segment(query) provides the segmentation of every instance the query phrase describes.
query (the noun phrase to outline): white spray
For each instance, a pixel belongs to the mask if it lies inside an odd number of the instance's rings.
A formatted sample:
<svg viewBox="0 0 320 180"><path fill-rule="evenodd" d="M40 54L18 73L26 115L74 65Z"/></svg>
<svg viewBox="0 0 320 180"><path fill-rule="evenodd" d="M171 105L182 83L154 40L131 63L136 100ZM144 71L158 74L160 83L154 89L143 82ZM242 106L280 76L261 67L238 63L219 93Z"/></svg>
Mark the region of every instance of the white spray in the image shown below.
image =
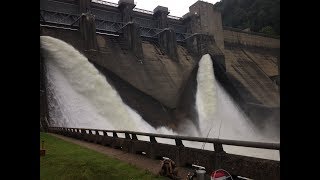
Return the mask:
<svg viewBox="0 0 320 180"><path fill-rule="evenodd" d="M201 136L205 137L237 140L263 142L278 141L278 140L266 138L260 133L256 131L253 125L247 117L243 114L239 108L228 95L221 86L215 79L212 61L210 55L206 54L200 59L197 80L196 107L198 113L200 130L201 130ZM251 149L225 146L230 150L238 154L257 156L274 159L278 159L279 153L276 151L268 151L257 149ZM212 147L206 145L207 149L212 149Z"/></svg>
<svg viewBox="0 0 320 180"><path fill-rule="evenodd" d="M144 121L139 114L138 114L124 103L119 95L107 81L106 79L86 58L70 45L60 40L47 36L40 36L41 44L44 51L44 58L46 62L48 81L49 112L50 117L54 124L53 125L69 127L92 128L105 129L128 130L144 132L157 133L157 130ZM173 132L165 128L161 128L158 132L173 134Z"/></svg>
<svg viewBox="0 0 320 180"><path fill-rule="evenodd" d="M48 85L49 111L52 124L54 126L89 128L125 130L165 134L177 134L172 131L164 127L155 129L142 119L141 116L124 103L119 95L93 65L80 53L70 45L60 40L46 36L40 36L41 44L44 51L44 58L46 62ZM220 129L220 138L237 139L241 139L250 140L247 132L252 132L252 130L246 121L242 119L236 122L232 122L243 115L236 109L233 103L217 82L214 79L212 64L210 56L206 55L201 59L197 78L198 82L198 88L196 101L199 117L200 128L202 131L202 136L215 137L219 136L218 131ZM189 122L188 129L193 132L184 135L193 135L198 134L193 124ZM185 141L184 144L191 147L200 148L202 143L195 143ZM174 141L157 138L159 142L174 144ZM221 127L216 126L223 118L223 123ZM142 140L148 140L146 137L138 136ZM246 127L243 131L237 127ZM206 149L212 149L207 147Z"/></svg>

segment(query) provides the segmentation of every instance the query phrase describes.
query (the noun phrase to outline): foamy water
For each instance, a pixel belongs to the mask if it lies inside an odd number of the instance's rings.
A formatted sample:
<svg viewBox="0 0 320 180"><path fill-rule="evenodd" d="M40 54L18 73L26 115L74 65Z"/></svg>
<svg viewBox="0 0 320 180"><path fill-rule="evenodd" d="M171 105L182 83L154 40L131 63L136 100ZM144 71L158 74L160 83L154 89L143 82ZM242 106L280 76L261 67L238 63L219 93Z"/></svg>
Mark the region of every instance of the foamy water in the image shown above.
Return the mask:
<svg viewBox="0 0 320 180"><path fill-rule="evenodd" d="M49 114L54 126L59 126L83 128L92 128L107 129L126 130L155 133L160 133L172 134L172 131L162 128L158 131L143 120L140 115L133 110L124 103L119 95L107 81L105 77L80 53L70 45L60 40L46 36L41 36L41 44L44 51L44 58L46 62L48 84L49 108ZM146 136L141 138L146 139Z"/></svg>
<svg viewBox="0 0 320 180"><path fill-rule="evenodd" d="M199 116L199 123L202 137L238 140L261 142L279 142L278 138L271 139L263 136L260 132L256 130L254 126L246 116L239 108L216 80L214 75L214 71L212 61L210 55L206 54L201 59L199 63L199 68L197 78L196 108ZM230 146L224 145L224 149L228 152L239 154L265 158L279 160L279 151L273 150L268 150L253 148L249 148ZM213 149L212 144L207 144L204 149Z"/></svg>

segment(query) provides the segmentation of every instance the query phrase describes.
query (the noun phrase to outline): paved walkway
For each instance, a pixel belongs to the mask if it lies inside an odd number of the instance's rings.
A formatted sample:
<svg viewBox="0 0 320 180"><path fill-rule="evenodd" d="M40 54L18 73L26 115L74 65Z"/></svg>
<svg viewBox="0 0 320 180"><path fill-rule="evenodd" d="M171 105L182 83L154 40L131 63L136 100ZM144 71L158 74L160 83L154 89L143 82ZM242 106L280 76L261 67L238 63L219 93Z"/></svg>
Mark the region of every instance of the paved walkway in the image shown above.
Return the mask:
<svg viewBox="0 0 320 180"><path fill-rule="evenodd" d="M160 170L161 166L160 165L160 160L156 160L148 158L142 155L128 153L120 150L108 147L93 143L91 143L68 137L63 136L58 134L48 133L51 135L59 138L72 143L91 149L106 155L110 157L113 157L129 164L135 165L137 167L142 169L147 170L156 175L157 175ZM186 179L187 173L188 175L189 170L185 168L178 167L178 176L182 177L182 179Z"/></svg>

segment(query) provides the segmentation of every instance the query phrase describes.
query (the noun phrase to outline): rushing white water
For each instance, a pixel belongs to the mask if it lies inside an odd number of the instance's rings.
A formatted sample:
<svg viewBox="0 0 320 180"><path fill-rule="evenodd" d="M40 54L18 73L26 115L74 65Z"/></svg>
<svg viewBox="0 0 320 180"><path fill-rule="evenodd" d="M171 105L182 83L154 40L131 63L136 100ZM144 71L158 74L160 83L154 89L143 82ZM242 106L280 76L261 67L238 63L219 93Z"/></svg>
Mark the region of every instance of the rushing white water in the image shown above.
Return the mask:
<svg viewBox="0 0 320 180"><path fill-rule="evenodd" d="M127 130L165 134L178 134L165 127L155 129L142 119L141 116L124 103L119 95L107 81L105 77L80 53L70 45L60 40L46 36L41 36L40 38L47 71L49 110L52 126L57 126L87 128L108 129ZM237 108L229 97L214 78L212 63L211 59L209 55L204 55L200 62L197 80L198 82L196 102L199 116L200 134L192 123L185 123L185 126L188 130L186 135L207 137L218 137L226 139L238 139L245 140L264 141L263 137L258 135L253 129L249 122ZM268 154L262 154L258 152L261 150L248 150L248 148L243 148L224 146L227 152L246 155L272 159L278 159ZM201 148L203 143L188 142L184 141L184 145L197 148ZM174 144L174 140L157 138L158 142ZM207 144L204 148L213 150L212 144ZM142 140L149 140L144 136L137 136Z"/></svg>
<svg viewBox="0 0 320 180"><path fill-rule="evenodd" d="M215 79L212 61L210 55L206 54L200 59L197 80L196 107L198 112L199 122L202 137L226 139L262 142L276 142L280 139L272 139L264 137L261 133L256 130L249 120L241 111ZM229 146L224 146L227 151L238 154L255 156L273 159L279 159L279 151L264 150L253 148L248 148ZM206 148L212 149L212 147L208 147Z"/></svg>
<svg viewBox="0 0 320 180"><path fill-rule="evenodd" d="M124 103L119 95L107 81L106 79L86 58L70 45L60 40L47 36L41 36L41 45L44 51L44 58L46 62L48 85L49 109L50 117L54 126L107 129L126 130L155 133L160 133L173 134L173 132L165 128L157 130L144 121L139 114L138 114ZM143 139L147 138L139 137Z"/></svg>

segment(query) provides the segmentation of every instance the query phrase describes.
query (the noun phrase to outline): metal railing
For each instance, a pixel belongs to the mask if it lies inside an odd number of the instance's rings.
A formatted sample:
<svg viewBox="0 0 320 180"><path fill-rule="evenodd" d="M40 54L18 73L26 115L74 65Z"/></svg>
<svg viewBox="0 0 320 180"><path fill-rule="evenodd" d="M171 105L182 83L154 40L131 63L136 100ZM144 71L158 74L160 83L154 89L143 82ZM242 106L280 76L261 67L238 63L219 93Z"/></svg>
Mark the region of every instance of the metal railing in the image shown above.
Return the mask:
<svg viewBox="0 0 320 180"><path fill-rule="evenodd" d="M168 15L167 17L172 19L179 20L183 17L174 16L172 15Z"/></svg>
<svg viewBox="0 0 320 180"><path fill-rule="evenodd" d="M94 3L102 4L115 7L118 7L118 4L116 3L106 1L100 0L92 0L93 4Z"/></svg>
<svg viewBox="0 0 320 180"><path fill-rule="evenodd" d="M233 140L221 139L213 138L193 137L188 136L172 135L159 134L151 133L137 132L133 131L113 130L92 129L80 128L68 128L56 127L52 127L50 128L57 129L64 129L68 131L75 130L79 130L80 132L85 131L83 132L89 131L89 133L94 134L92 133L93 131L96 135L99 132L122 133L127 134L133 136L139 135L144 136L155 138L155 137L160 138L173 139L177 142L178 141L182 143L181 141L183 140L188 141L211 143L219 145L227 145L238 146L255 148L266 149L280 150L280 143L273 143L259 142L245 141Z"/></svg>
<svg viewBox="0 0 320 180"><path fill-rule="evenodd" d="M133 11L144 13L153 15L153 11L146 10L138 8L133 8Z"/></svg>
<svg viewBox="0 0 320 180"><path fill-rule="evenodd" d="M54 25L61 26L65 27L65 26L69 27L78 26L79 19L82 15L73 14L69 14L61 12L55 11L49 11L40 9L40 25Z"/></svg>
<svg viewBox="0 0 320 180"><path fill-rule="evenodd" d="M211 170L220 169L225 169L232 174L257 179L267 180L272 179L280 179L280 162L278 161L264 159L253 157L231 154L228 153L223 150L223 145L240 146L244 147L268 149L280 151L280 143L267 143L229 140L223 139L207 138L183 136L169 135L149 133L129 131L93 129L81 128L50 127L49 132L55 133L86 141L116 148L128 153L141 154L149 158L155 159L159 159L163 157L167 157L173 160L177 166L185 167L194 164L205 167L209 174ZM190 141L208 143L212 143L213 145L214 151L194 148L184 146L183 141ZM155 138L162 138L174 140L174 144L168 144ZM148 141L147 139L140 136L148 137Z"/></svg>
<svg viewBox="0 0 320 180"><path fill-rule="evenodd" d="M115 7L118 7L118 4L116 3L106 1L100 0L92 0L93 4L94 3L102 4ZM134 7L136 8L133 8L133 11L139 12L147 14L149 14L153 15L153 11L142 9L138 8ZM179 20L181 17L170 15L168 15L168 18L172 19Z"/></svg>

